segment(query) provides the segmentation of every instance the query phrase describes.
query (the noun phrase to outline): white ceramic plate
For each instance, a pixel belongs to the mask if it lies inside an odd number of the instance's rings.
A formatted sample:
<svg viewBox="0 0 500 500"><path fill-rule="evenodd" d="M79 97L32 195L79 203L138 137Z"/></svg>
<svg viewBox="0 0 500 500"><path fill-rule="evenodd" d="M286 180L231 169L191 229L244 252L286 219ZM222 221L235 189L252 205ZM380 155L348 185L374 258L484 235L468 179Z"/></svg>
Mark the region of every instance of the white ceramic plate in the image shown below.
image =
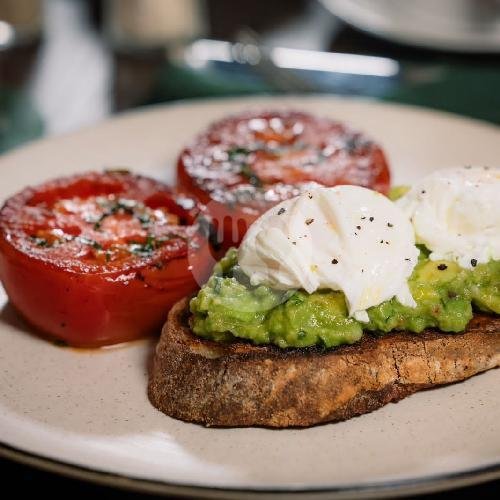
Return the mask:
<svg viewBox="0 0 500 500"><path fill-rule="evenodd" d="M50 469L90 479L143 490L211 496L244 496L259 492L304 492L309 496L351 496L390 495L438 489L500 476L500 371L491 371L459 384L417 394L397 403L348 421L301 430L235 429L210 429L170 419L151 407L146 396L147 367L154 341L145 341L95 352L61 348L37 338L15 314L0 287L0 440L4 454ZM0 159L0 201L27 185L68 173L111 166L125 166L172 182L176 155L182 145L211 121L232 112L255 107L293 107L343 120L361 128L382 143L388 153L396 183L409 182L437 167L461 164L497 164L500 153L500 129L485 124L415 108L323 97L223 100L154 108L122 116L81 132L32 144Z"/></svg>

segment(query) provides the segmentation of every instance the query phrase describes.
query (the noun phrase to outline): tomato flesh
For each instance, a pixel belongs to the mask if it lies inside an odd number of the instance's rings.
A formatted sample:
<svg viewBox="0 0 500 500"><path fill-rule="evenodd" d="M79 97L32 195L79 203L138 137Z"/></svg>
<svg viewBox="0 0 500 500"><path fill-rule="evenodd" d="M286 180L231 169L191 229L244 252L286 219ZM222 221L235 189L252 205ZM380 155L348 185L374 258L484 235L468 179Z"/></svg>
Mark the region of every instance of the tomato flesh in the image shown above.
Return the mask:
<svg viewBox="0 0 500 500"><path fill-rule="evenodd" d="M198 288L198 283L209 271L210 259L193 258L193 253L209 252L208 243L199 232L195 223L199 210L193 199L173 193L170 188L154 180L121 172L87 174L55 180L35 188L28 188L8 200L0 212L0 278L13 305L29 322L44 334L75 346L92 347L128 341L158 332L171 305ZM207 269L196 269L196 279L192 269L192 262L202 265L205 260Z"/></svg>
<svg viewBox="0 0 500 500"><path fill-rule="evenodd" d="M363 134L352 130L340 123L324 118L317 118L303 112L266 112L262 113L246 113L221 120L213 124L182 152L178 160L178 183L181 188L195 196L206 205L220 231L220 235L225 245L239 244L248 226L260 215L274 205L309 189L313 183L331 186L342 184L355 184L387 193L390 183L390 173L384 153L378 145Z"/></svg>

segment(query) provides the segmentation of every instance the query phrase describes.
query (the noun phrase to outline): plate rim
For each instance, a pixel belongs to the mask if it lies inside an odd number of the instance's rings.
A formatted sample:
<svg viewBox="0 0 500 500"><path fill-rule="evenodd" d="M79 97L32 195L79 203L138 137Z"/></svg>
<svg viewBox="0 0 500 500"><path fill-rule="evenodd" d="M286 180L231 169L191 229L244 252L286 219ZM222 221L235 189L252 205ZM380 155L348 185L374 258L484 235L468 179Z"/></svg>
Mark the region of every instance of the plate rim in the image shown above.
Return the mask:
<svg viewBox="0 0 500 500"><path fill-rule="evenodd" d="M361 484L351 484L339 486L315 486L267 487L262 488L227 486L223 487L198 485L187 483L179 483L138 477L96 469L25 450L0 441L0 457L45 471L79 480L130 491L158 494L172 494L182 496L196 496L202 498L246 498L266 497L274 498L292 495L295 498L357 498L396 497L404 495L428 493L463 487L500 479L500 461L484 466L417 478L408 478ZM35 140L14 148L0 157L0 169L4 160L11 156L47 143L56 143L81 134L86 131L108 125L112 122L120 121L164 110L201 105L215 105L219 103L240 102L242 106L256 105L261 106L304 106L308 100L321 100L349 102L355 104L366 104L409 111L415 113L455 120L500 133L500 128L497 124L447 111L412 104L388 102L366 97L339 96L332 94L294 94L284 95L260 94L247 96L189 99L181 100L171 103L154 104L140 107L110 116L93 124L72 131Z"/></svg>
<svg viewBox="0 0 500 500"><path fill-rule="evenodd" d="M170 109L181 107L212 105L219 103L239 103L251 105L253 101L278 101L276 106L281 107L290 104L299 108L304 104L293 104L298 101L320 100L365 104L398 109L402 111L406 110L412 112L450 119L500 132L500 124L484 119L465 115L451 111L417 104L409 103L388 101L370 96L357 96L341 95L324 92L315 92L313 93L301 93L279 94L272 93L252 94L241 96L200 97L181 99L172 102L156 103L142 105L135 108L118 112L105 117L93 123L65 132L38 138L16 146L0 155L0 169L3 162L18 154L41 145L65 140L97 128L106 126L110 123L134 118L138 116ZM256 104L260 107L264 104ZM274 105L270 104L269 109Z"/></svg>
<svg viewBox="0 0 500 500"><path fill-rule="evenodd" d="M189 498L194 495L198 498L237 498L242 499L287 497L320 499L324 498L347 499L391 497L393 498L410 495L432 493L475 485L500 479L500 462L476 468L449 473L428 476L421 478L384 481L379 483L351 484L335 487L298 487L250 488L202 486L185 483L178 483L141 478L123 474L108 472L37 454L0 442L0 457L47 472L90 483L130 491L163 495L176 495Z"/></svg>

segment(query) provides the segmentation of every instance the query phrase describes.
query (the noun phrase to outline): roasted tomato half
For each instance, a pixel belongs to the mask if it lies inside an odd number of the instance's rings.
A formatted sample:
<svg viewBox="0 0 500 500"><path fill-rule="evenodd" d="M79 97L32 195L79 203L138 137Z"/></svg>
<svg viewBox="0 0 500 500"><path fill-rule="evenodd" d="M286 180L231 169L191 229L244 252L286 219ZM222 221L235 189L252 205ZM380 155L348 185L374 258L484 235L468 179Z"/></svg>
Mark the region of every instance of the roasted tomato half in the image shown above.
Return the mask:
<svg viewBox="0 0 500 500"><path fill-rule="evenodd" d="M219 234L226 246L239 243L249 225L262 213L282 200L295 196L310 188L313 182L328 186L343 184L361 185L385 193L389 190L390 178L388 164L381 148L363 134L352 130L340 123L324 118L317 118L303 112L267 112L259 114L247 113L227 118L213 124L182 152L178 160L178 185L195 196L206 205L219 229Z"/></svg>
<svg viewBox="0 0 500 500"><path fill-rule="evenodd" d="M92 347L128 341L159 331L169 309L174 302L197 289L198 283L209 271L208 245L194 224L198 209L193 199L174 194L169 187L154 180L124 172L93 173L58 179L34 188L28 188L7 200L0 212L0 278L12 303L28 322L46 335L74 346Z"/></svg>

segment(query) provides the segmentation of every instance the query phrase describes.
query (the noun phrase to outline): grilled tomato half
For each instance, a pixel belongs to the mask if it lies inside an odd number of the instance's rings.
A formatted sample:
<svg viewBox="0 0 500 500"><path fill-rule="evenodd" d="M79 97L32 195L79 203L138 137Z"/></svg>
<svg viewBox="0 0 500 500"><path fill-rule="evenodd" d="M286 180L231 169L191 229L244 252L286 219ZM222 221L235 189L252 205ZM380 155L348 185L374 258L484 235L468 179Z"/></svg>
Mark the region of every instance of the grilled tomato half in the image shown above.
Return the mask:
<svg viewBox="0 0 500 500"><path fill-rule="evenodd" d="M199 210L193 199L175 193L167 186L152 179L131 174L126 171L110 171L103 173L90 173L57 179L33 188L27 188L7 200L0 212L0 277L11 302L26 320L44 334L73 346L93 347L122 342L142 337L159 330L171 305L198 288L198 282L211 270L202 268L214 260L204 254L209 251L207 242L194 224Z"/></svg>
<svg viewBox="0 0 500 500"><path fill-rule="evenodd" d="M313 182L329 186L341 184L360 185L386 194L389 188L390 176L387 160L381 147L361 133L350 129L341 123L324 118L318 118L304 112L265 112L261 113L246 113L230 117L214 123L180 154L178 161L178 183L181 188L195 196L206 205L218 228L220 238L226 247L240 242L247 228L258 216L277 203L311 188Z"/></svg>

